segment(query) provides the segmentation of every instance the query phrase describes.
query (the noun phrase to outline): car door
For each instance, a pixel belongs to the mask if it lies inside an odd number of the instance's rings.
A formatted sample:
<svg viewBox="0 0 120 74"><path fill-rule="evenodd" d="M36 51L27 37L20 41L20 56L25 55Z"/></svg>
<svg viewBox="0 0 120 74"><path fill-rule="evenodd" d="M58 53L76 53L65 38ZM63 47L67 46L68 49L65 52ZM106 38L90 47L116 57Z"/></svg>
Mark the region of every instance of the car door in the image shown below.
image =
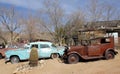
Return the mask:
<svg viewBox="0 0 120 74"><path fill-rule="evenodd" d="M101 45L99 41L100 40L93 40L93 43L91 40L91 43L88 47L88 56L99 56L101 52Z"/></svg>
<svg viewBox="0 0 120 74"><path fill-rule="evenodd" d="M39 52L40 56L38 57L42 58L46 58L50 57L51 53L51 49L49 45L47 44L40 44L40 47Z"/></svg>
<svg viewBox="0 0 120 74"><path fill-rule="evenodd" d="M30 49L27 49L26 57L28 57L29 59L30 55L31 49L34 47L38 49L38 56L39 54L39 49L38 44L30 44L32 45L28 48Z"/></svg>

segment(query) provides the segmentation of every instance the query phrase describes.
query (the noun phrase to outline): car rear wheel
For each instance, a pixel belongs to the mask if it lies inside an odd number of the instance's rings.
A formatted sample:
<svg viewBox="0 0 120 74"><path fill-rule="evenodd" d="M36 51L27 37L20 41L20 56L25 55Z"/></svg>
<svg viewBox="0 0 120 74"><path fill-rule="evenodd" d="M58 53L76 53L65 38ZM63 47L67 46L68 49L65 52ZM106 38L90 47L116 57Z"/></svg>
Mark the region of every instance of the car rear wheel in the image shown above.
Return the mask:
<svg viewBox="0 0 120 74"><path fill-rule="evenodd" d="M52 59L59 58L59 54L55 53L54 52L51 56Z"/></svg>
<svg viewBox="0 0 120 74"><path fill-rule="evenodd" d="M12 64L19 63L20 60L19 59L17 56L13 56L13 58L12 56L10 60Z"/></svg>
<svg viewBox="0 0 120 74"><path fill-rule="evenodd" d="M68 57L68 63L70 64L74 64L78 62L79 62L79 56L76 54L70 54Z"/></svg>
<svg viewBox="0 0 120 74"><path fill-rule="evenodd" d="M107 60L112 59L114 59L114 55L115 55L112 51L108 51L105 55L105 57Z"/></svg>

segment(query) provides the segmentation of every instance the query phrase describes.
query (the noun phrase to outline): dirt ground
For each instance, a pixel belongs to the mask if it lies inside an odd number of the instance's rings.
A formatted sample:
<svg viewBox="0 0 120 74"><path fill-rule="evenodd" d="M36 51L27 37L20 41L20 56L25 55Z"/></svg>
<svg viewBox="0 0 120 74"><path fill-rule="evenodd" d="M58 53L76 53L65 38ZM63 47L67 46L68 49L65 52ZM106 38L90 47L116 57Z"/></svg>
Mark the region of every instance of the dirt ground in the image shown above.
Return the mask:
<svg viewBox="0 0 120 74"><path fill-rule="evenodd" d="M26 72L21 72L18 74L120 74L120 54L119 54L115 56L115 59L109 60L103 60L103 59L91 61L90 59L90 61L80 62L76 64L67 64L63 63L58 59L51 60L53 59L51 59L43 60L44 63L38 67L32 69L28 72L24 73ZM18 65L26 64L29 62L27 61L21 62L17 64L11 64L10 62L6 64L4 63L4 59L3 59L1 60L0 61L0 74L13 74L13 73L16 69ZM118 52L120 53L120 49Z"/></svg>

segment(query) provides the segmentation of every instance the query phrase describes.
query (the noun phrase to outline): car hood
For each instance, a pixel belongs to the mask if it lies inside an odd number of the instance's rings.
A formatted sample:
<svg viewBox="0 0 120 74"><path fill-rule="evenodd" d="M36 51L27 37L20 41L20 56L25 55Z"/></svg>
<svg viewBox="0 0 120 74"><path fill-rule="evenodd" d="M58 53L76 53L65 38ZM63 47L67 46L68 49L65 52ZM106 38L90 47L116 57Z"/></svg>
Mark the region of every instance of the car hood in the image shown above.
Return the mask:
<svg viewBox="0 0 120 74"><path fill-rule="evenodd" d="M64 50L66 48L63 46L57 46L57 49L60 50Z"/></svg>

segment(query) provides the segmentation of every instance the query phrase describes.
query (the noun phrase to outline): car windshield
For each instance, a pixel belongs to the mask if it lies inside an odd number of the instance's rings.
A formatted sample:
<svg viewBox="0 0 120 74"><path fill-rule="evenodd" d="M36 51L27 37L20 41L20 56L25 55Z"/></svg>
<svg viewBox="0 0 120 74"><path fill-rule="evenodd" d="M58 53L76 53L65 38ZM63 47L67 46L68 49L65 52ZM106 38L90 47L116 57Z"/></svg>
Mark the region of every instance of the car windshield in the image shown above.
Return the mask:
<svg viewBox="0 0 120 74"><path fill-rule="evenodd" d="M24 49L29 49L30 45L31 44L25 44L24 47Z"/></svg>
<svg viewBox="0 0 120 74"><path fill-rule="evenodd" d="M53 44L51 46L56 48L56 46L57 45Z"/></svg>

